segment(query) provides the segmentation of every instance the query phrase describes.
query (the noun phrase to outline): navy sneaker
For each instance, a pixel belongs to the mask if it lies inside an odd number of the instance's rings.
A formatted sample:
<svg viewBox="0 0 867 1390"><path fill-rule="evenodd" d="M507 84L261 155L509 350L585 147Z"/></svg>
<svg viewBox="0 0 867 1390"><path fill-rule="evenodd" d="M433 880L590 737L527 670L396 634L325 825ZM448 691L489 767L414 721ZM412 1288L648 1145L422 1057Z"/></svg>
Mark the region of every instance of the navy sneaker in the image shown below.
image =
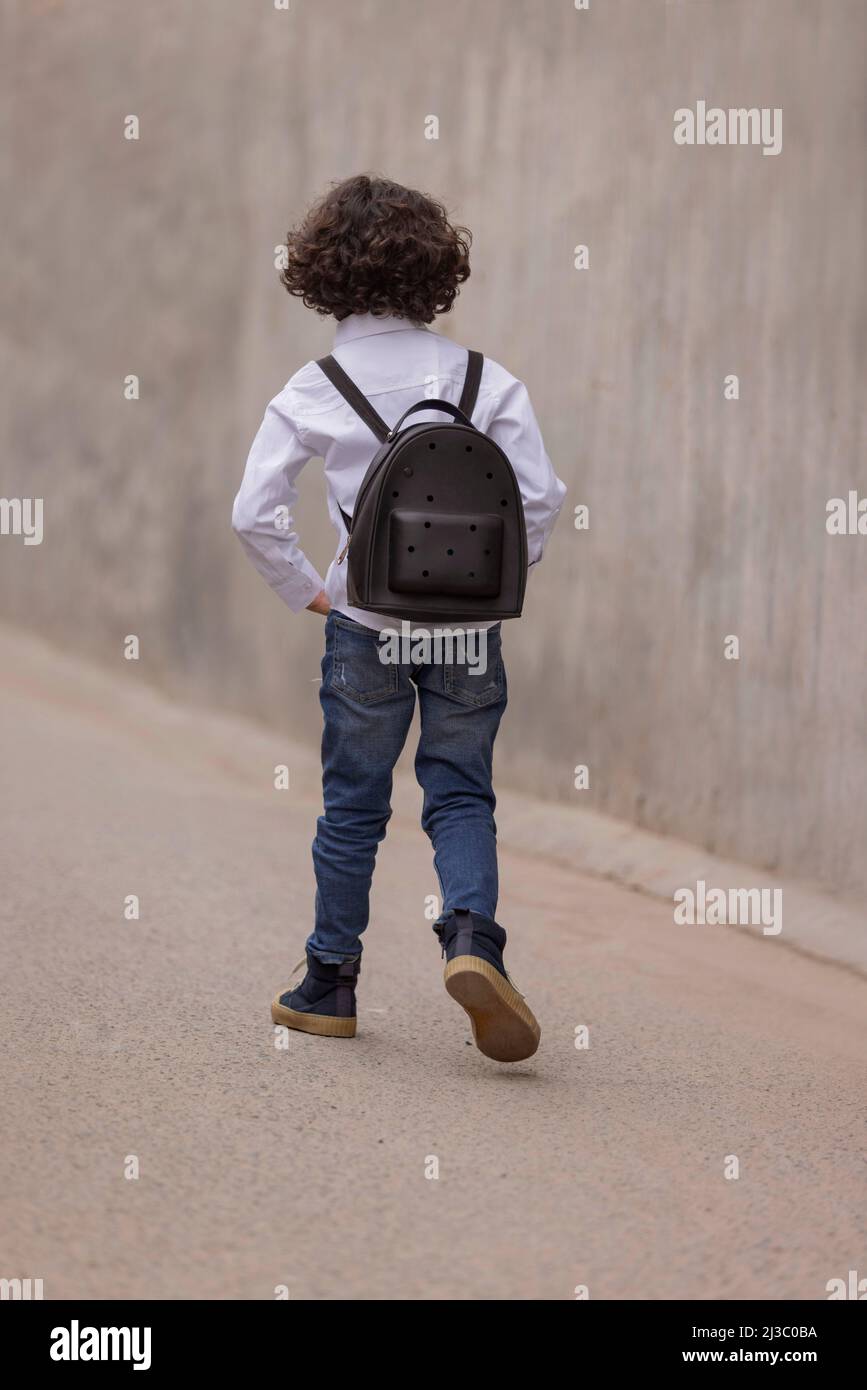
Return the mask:
<svg viewBox="0 0 867 1390"><path fill-rule="evenodd" d="M355 990L361 962L361 956L338 964L324 964L308 951L306 955L306 974L296 983L292 981L270 1006L273 1023L313 1034L336 1037L354 1037L356 1033L356 1011ZM305 965L303 960L292 974L299 977Z"/></svg>
<svg viewBox="0 0 867 1390"><path fill-rule="evenodd" d="M483 1054L495 1060L509 1062L524 1060L537 1052L541 1033L540 1027L524 998L511 981L504 967L502 953L506 943L506 931L490 918L466 909L458 909L445 913L432 927L440 941L446 962L444 977L446 990L465 1010L470 1018L475 1044Z"/></svg>

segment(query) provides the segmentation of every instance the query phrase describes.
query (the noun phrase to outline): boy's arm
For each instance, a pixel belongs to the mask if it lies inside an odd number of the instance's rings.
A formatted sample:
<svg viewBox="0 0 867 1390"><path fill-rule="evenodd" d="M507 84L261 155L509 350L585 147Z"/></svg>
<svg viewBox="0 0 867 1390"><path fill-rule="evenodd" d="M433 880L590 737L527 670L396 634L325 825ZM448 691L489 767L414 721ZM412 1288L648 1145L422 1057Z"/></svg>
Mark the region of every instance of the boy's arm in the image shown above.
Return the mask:
<svg viewBox="0 0 867 1390"><path fill-rule="evenodd" d="M240 489L235 499L232 516L232 525L250 559L266 581L294 613L312 605L318 612L327 611L322 605L324 582L299 545L297 535L292 528L292 512L298 496L295 480L314 452L302 440L291 418L286 390L270 402L250 451Z"/></svg>
<svg viewBox="0 0 867 1390"><path fill-rule="evenodd" d="M532 566L539 562L561 509L566 492L566 486L556 475L546 452L539 427L526 387L514 378L498 400L492 419L485 431L505 452L515 472L523 501L528 543L528 564Z"/></svg>

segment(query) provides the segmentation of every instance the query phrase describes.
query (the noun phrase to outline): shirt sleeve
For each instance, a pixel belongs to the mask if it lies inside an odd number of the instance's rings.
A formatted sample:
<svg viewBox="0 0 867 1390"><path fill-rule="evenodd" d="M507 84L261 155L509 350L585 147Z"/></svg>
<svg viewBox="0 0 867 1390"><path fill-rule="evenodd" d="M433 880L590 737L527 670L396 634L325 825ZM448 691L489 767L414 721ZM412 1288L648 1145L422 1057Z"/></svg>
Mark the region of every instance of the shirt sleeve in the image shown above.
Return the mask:
<svg viewBox="0 0 867 1390"><path fill-rule="evenodd" d="M249 454L242 482L233 507L232 526L249 558L266 581L294 613L302 610L322 591L325 583L301 548L293 524L293 510L299 496L294 482L315 451L304 443L292 419L285 392L270 402Z"/></svg>
<svg viewBox="0 0 867 1390"><path fill-rule="evenodd" d="M485 431L506 454L515 472L523 502L527 534L529 566L538 564L561 509L566 492L566 486L556 475L546 452L538 424L526 387L516 379L500 397L491 422Z"/></svg>

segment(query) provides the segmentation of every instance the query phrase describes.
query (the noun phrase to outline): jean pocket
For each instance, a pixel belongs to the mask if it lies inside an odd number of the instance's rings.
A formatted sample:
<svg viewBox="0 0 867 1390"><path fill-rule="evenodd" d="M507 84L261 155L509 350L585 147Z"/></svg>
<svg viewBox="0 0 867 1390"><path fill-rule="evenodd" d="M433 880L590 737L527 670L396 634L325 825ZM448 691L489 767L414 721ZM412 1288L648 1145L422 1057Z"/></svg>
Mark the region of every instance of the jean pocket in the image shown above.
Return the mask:
<svg viewBox="0 0 867 1390"><path fill-rule="evenodd" d="M486 669L480 672L472 663L464 661L445 664L443 668L443 686L445 694L451 698L467 705L478 707L488 706L501 699L505 691L505 674L500 652L500 642L499 627L488 630L484 635L486 656Z"/></svg>
<svg viewBox="0 0 867 1390"><path fill-rule="evenodd" d="M349 625L336 618L333 633L332 670L330 684L333 689L357 704L368 705L388 698L398 691L398 669L394 663L383 663L380 659L381 648L376 630L363 628L356 624Z"/></svg>

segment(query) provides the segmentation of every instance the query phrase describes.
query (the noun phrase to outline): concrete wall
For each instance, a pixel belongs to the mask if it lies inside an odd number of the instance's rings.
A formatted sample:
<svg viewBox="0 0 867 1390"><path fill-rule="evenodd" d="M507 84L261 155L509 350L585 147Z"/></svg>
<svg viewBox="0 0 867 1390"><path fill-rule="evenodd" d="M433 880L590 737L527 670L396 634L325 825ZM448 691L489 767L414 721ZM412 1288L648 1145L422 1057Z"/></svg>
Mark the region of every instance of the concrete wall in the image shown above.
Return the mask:
<svg viewBox="0 0 867 1390"><path fill-rule="evenodd" d="M475 232L474 273L444 331L487 351L528 382L555 466L570 486L565 514L531 590L525 619L507 630L511 704L499 748L500 782L589 806L856 894L867 890L867 707L864 688L867 537L826 535L825 501L856 487L865 496L865 49L867 10L861 0L593 1L584 13L569 0L291 0L286 13L265 0L149 0L149 4L7 0L3 11L5 152L0 170L6 216L2 346L4 494L45 497L45 543L0 538L0 613L114 667L127 632L141 636L139 676L185 697L242 710L312 741L318 733L319 620L289 614L261 583L228 530L231 500L264 405L300 363L328 349L331 330L278 287L272 251L305 203L332 179L368 167L439 193ZM765 158L757 147L677 147L672 112L696 103L783 108L783 153ZM324 569L333 540L321 513L321 466L305 475L300 520L309 552ZM591 530L576 532L569 515L577 503L590 505ZM125 374L141 375L141 400L123 400ZM590 791L573 791L575 764L590 765ZM126 114L140 116L140 141L121 138ZM725 374L739 374L740 400L723 399ZM590 270L573 269L575 244L590 246ZM740 637L740 660L723 659L726 635ZM439 141L424 139L427 115L440 117Z"/></svg>

